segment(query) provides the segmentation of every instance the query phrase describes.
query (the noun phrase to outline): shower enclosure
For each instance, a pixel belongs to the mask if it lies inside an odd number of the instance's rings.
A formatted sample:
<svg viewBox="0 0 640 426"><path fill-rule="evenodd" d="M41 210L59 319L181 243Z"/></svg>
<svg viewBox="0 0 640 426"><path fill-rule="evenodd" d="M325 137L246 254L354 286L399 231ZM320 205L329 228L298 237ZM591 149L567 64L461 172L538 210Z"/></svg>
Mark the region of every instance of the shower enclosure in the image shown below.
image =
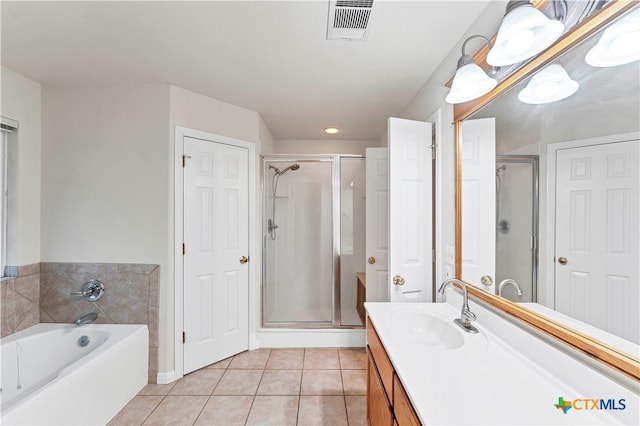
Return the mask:
<svg viewBox="0 0 640 426"><path fill-rule="evenodd" d="M505 286L502 296L516 302L535 302L537 298L538 258L538 156L528 155L519 156L499 155L496 158L496 284L506 279L514 279L519 285L522 291L522 296L518 296L513 286Z"/></svg>
<svg viewBox="0 0 640 426"><path fill-rule="evenodd" d="M269 327L362 327L356 308L356 272L365 271L365 157L355 156L301 156L281 155L263 157L263 176L262 195L263 219L262 324Z"/></svg>

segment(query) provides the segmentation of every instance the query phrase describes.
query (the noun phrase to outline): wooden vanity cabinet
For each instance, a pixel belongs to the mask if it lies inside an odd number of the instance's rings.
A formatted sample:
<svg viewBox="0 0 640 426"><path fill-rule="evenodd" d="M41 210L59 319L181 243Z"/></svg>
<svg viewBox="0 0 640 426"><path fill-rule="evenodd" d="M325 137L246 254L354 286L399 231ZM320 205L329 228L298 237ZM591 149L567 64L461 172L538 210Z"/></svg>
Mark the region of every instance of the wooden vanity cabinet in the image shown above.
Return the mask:
<svg viewBox="0 0 640 426"><path fill-rule="evenodd" d="M369 426L420 426L421 424L402 385L376 332L371 323L367 320L367 348L368 356L367 379L367 417Z"/></svg>

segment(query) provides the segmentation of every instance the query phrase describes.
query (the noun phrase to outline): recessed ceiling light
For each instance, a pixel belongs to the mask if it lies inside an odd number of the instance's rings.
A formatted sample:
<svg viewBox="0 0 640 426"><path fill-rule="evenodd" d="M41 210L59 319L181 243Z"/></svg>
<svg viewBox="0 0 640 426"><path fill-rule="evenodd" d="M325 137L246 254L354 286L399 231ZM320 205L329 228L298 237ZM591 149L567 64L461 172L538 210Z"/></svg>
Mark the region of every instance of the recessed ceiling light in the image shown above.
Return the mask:
<svg viewBox="0 0 640 426"><path fill-rule="evenodd" d="M324 129L324 132L328 134L335 134L339 133L340 130L338 128L334 127L328 127Z"/></svg>

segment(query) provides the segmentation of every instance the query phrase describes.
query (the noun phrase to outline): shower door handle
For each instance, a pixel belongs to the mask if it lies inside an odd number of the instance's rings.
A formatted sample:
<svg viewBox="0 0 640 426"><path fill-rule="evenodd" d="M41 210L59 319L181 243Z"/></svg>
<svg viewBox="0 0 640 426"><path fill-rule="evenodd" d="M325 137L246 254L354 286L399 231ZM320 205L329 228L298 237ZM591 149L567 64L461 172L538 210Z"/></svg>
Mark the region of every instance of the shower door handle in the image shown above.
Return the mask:
<svg viewBox="0 0 640 426"><path fill-rule="evenodd" d="M249 260L248 257L244 256L242 256L239 260L241 264L246 264L248 261Z"/></svg>

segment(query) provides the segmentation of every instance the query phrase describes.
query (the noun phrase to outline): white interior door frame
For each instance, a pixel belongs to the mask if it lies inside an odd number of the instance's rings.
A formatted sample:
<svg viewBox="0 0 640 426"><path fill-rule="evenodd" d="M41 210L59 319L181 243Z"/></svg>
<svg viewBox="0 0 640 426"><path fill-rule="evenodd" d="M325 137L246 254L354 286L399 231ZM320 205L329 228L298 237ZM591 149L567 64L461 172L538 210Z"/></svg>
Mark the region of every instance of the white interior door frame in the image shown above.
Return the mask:
<svg viewBox="0 0 640 426"><path fill-rule="evenodd" d="M546 252L544 259L540 259L539 263L545 265L545 287L544 296L548 307L555 308L555 267L554 263L555 243L555 230L556 224L555 220L556 198L556 155L558 150L629 141L640 139L640 132L631 132L622 134L549 144L547 146L546 169L547 167L546 204L546 215L545 248Z"/></svg>
<svg viewBox="0 0 640 426"><path fill-rule="evenodd" d="M182 335L184 328L183 314L184 260L182 253L182 244L184 240L183 228L184 218L183 212L184 206L184 183L183 172L184 138L187 137L244 148L248 149L248 158L249 230L248 234L249 246L249 296L247 301L249 316L249 347L252 348L251 341L256 339L258 321L256 299L253 295L258 291L257 282L259 275L259 259L255 242L257 233L256 178L256 148L254 143L237 139L188 128L175 126L174 183L174 240L173 244L174 260L174 372L158 375L158 384L171 382L184 377L184 361Z"/></svg>

